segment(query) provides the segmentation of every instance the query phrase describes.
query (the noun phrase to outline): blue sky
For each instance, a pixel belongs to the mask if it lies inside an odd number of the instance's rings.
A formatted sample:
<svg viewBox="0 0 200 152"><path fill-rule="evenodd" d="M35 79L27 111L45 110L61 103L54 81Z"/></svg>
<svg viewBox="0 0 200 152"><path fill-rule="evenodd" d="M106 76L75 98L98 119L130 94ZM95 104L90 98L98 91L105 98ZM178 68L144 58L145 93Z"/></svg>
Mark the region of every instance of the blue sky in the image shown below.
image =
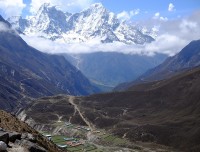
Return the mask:
<svg viewBox="0 0 200 152"><path fill-rule="evenodd" d="M161 15L169 17L175 17L187 15L191 14L192 12L196 10L200 10L200 0L152 0L148 2L148 0L105 0L101 0L101 1L107 9L108 9L116 13L120 13L122 11L130 11L134 9L140 9L142 13L137 16L146 18L150 17L153 14L157 12L160 12ZM169 12L168 10L168 6L171 2L175 7L175 11ZM147 12L149 13L144 13Z"/></svg>
<svg viewBox="0 0 200 152"><path fill-rule="evenodd" d="M167 10L169 3L173 3L178 11L184 12L185 11L191 11L195 9L200 9L200 1L198 0L152 0L148 2L147 1L149 0L117 0L119 1L113 0L101 0L102 3L109 9L115 12L119 12L123 10L130 10L138 8L142 10L151 12L152 11L160 11L167 12Z"/></svg>
<svg viewBox="0 0 200 152"><path fill-rule="evenodd" d="M23 15L24 17L31 14L30 10L32 13L37 10L40 5L45 2L49 2L55 5L61 6L63 11L74 12L78 12L82 10L83 8L88 7L93 3L98 2L102 3L108 10L113 12L116 14L118 14L124 11L130 15L130 11L135 11L137 8L140 12L136 15L131 16L131 19L136 20L141 20L151 18L154 14L159 12L160 17L171 19L184 16L189 15L196 10L200 10L200 0L150 0L152 1L144 0L41 0L14 0L16 1L10 0L0 0L0 13L6 18L12 15ZM168 8L170 3L172 3L174 7L174 11L168 11Z"/></svg>

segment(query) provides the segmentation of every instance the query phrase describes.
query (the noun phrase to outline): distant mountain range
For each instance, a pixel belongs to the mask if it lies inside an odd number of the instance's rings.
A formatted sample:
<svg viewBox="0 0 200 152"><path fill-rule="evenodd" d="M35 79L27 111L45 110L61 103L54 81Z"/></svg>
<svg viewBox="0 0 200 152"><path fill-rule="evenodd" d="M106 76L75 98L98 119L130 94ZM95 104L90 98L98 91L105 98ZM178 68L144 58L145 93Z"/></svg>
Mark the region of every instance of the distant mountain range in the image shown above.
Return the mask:
<svg viewBox="0 0 200 152"><path fill-rule="evenodd" d="M97 86L103 90L101 91L110 91L117 85L121 83L131 81L135 79L149 69L154 67L162 63L167 56L162 54L156 54L153 56L142 55L132 54L126 54L114 52L95 52L95 53L73 54L62 54L65 58L77 68L86 76L90 79L91 82Z"/></svg>
<svg viewBox="0 0 200 152"><path fill-rule="evenodd" d="M98 92L98 89L90 84L89 80L78 70L67 61L64 57L55 55L49 55L41 52L31 47L14 31L10 28L10 24L6 21L0 16L0 22L8 29L0 30L0 82L0 108L9 111L15 108L20 103L24 104L28 97L30 102L30 98L36 98L44 96L48 96L62 93L76 95L86 95Z"/></svg>
<svg viewBox="0 0 200 152"><path fill-rule="evenodd" d="M78 13L71 14L67 12L63 12L55 7L47 3L42 5L34 16L30 16L25 19L20 16L15 16L8 19L12 26L19 31L22 31L25 35L32 36L42 37L53 41L67 43L82 43L92 41L96 41L102 43L108 43L121 42L125 44L133 44L142 45L146 43L151 43L156 38L157 34L155 30L151 29L149 30L145 27L137 25L129 24L124 21L119 20L115 14L109 11L100 3L96 3ZM113 52L111 53L106 52L106 50L101 50L104 52L95 52L98 50L94 50L94 52L82 54L63 54L68 61L81 71L84 75L88 77L92 83L98 87L103 91L108 91L113 89L117 85L124 82L132 81L147 70L154 67L163 62L167 55L157 54L155 56L139 55L133 55ZM119 51L123 53L123 50Z"/></svg>
<svg viewBox="0 0 200 152"><path fill-rule="evenodd" d="M8 20L12 25L14 27L18 30L22 31L24 34L38 36L53 40L53 41L57 41L66 43L87 42L94 39L98 41L103 43L122 42L128 44L140 44L149 43L153 41L156 36L156 31L152 29L148 30L144 27L130 25L124 22L119 20L114 13L110 12L100 3L96 3L92 5L88 8L84 10L79 13L71 14L72 13L63 12L55 7L45 2L40 8L36 14L25 19L20 16L15 16L8 19Z"/></svg>
<svg viewBox="0 0 200 152"><path fill-rule="evenodd" d="M169 78L182 72L186 70L191 69L197 66L200 66L200 40L195 40L191 42L186 46L177 54L174 56L168 58L161 64L154 68L149 70L140 76L135 80L129 83L125 83L121 84L114 89L116 90L123 90L134 85L134 84L151 82L152 81L157 81Z"/></svg>

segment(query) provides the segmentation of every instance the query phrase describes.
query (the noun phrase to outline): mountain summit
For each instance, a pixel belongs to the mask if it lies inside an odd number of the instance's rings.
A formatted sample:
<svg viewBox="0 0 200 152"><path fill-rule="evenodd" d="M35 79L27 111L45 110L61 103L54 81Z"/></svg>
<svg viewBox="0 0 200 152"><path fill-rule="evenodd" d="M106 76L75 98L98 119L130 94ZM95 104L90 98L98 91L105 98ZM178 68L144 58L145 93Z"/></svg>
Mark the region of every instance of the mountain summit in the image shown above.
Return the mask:
<svg viewBox="0 0 200 152"><path fill-rule="evenodd" d="M22 31L24 34L29 35L40 36L49 39L63 42L72 43L79 42L77 43L83 42L87 42L94 39L102 43L122 42L126 44L142 44L152 42L154 39L149 35L155 35L150 32L143 32L144 30L136 26L130 25L126 23L121 21L117 18L115 14L107 10L101 3L97 3L93 4L88 8L78 13L73 14L69 13L65 13L55 7L47 3L45 3L40 7L38 11L34 16L30 16L26 19L22 19L21 17L12 17L7 20L16 28Z"/></svg>

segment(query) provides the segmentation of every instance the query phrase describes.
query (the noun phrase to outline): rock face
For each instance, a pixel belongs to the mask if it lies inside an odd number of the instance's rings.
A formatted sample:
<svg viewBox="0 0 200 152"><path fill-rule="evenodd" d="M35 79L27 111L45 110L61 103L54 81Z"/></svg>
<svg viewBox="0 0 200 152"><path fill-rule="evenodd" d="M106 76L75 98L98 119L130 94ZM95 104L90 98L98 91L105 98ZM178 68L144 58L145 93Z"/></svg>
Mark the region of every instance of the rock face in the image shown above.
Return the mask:
<svg viewBox="0 0 200 152"><path fill-rule="evenodd" d="M19 151L19 147L21 149L23 149L23 151L36 152L47 152L47 150L46 150L42 147L37 144L35 139L35 142L34 142L28 138L23 138L27 136L25 136L19 133L15 132L10 132L9 130L9 132L2 130L0 132L0 151L10 151L14 150L13 151L18 149Z"/></svg>
<svg viewBox="0 0 200 152"><path fill-rule="evenodd" d="M5 149L5 147L8 152L47 152L63 152L60 149L45 137L29 126L25 123L19 120L14 116L4 111L0 110L0 128L1 126L0 133L0 149Z"/></svg>
<svg viewBox="0 0 200 152"><path fill-rule="evenodd" d="M68 62L65 58L61 56L45 54L29 46L15 31L11 30L8 23L2 18L0 18L1 24L3 24L6 30L0 32L0 74L0 108L9 111L18 106L23 106L25 98L35 98L39 97L65 93L65 94L82 95L87 95L93 93L98 92L98 89L90 84L89 80L78 70Z"/></svg>
<svg viewBox="0 0 200 152"><path fill-rule="evenodd" d="M21 31L27 35L32 35L44 37L49 39L63 42L67 43L82 42L86 42L95 39L100 42L105 43L120 42L128 44L142 44L151 42L154 40L153 36L155 36L155 32L152 30L144 30L145 28L134 26L125 23L119 20L114 13L108 11L102 4L98 3L92 5L88 8L78 13L73 14L69 13L65 13L57 9L49 4L46 3L41 6L36 15L28 18L29 19L24 19L21 17L12 17L7 20L17 29Z"/></svg>

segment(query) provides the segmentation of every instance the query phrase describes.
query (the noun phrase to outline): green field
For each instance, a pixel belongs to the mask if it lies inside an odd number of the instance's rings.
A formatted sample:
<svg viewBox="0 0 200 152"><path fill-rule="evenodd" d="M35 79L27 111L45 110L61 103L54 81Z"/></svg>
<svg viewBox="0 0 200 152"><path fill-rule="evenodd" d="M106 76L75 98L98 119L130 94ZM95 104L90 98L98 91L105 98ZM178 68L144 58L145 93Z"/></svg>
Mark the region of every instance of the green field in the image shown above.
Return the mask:
<svg viewBox="0 0 200 152"><path fill-rule="evenodd" d="M66 141L63 139L68 137L65 136L57 135L56 136L52 136L52 141L56 144L61 145L65 145Z"/></svg>
<svg viewBox="0 0 200 152"><path fill-rule="evenodd" d="M108 135L102 135L101 137L102 141L107 142L105 143L109 143L115 145L130 144L128 143L130 142L125 139L120 138L116 136L109 134L110 135L106 134Z"/></svg>
<svg viewBox="0 0 200 152"><path fill-rule="evenodd" d="M104 146L105 143L106 145L108 144L111 146L115 146L128 145L130 142L125 139L120 138L109 133L108 135L104 130L102 130L97 133L93 133L97 136L98 136ZM75 147L67 146L66 150L67 149L70 152L80 152L84 151L89 152L103 152L109 150L107 149L97 148L94 144L85 142L87 143L83 144L85 145L80 145ZM66 145L66 142L68 142L63 139L65 138L70 138L70 136L57 135L53 135L51 139L55 144L60 145ZM59 126L63 126L69 129L69 130L74 129L78 126L76 125L71 124L68 126L64 125L64 123L62 122L56 122L58 123L54 123L54 125ZM82 129L77 129L77 133L81 139L83 139L88 131L84 129L80 128ZM43 131L45 132L40 132L44 135L49 135L50 133ZM79 140L77 137L76 140ZM83 135L83 138L82 137Z"/></svg>
<svg viewBox="0 0 200 152"><path fill-rule="evenodd" d="M84 149L84 145L78 145L80 146L72 147L68 147L67 150L71 152L82 152Z"/></svg>

